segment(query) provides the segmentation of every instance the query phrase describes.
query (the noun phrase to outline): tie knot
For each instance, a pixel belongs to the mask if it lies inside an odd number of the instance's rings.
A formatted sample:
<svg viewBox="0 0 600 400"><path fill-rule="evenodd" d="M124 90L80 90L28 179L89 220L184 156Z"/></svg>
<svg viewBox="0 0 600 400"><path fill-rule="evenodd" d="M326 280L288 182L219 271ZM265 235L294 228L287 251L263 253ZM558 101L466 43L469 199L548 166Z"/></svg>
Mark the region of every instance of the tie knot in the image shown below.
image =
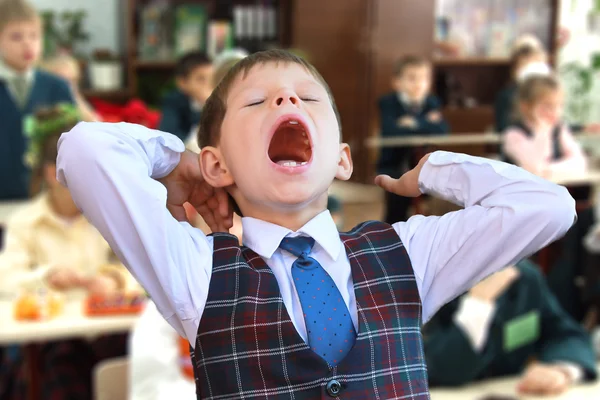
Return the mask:
<svg viewBox="0 0 600 400"><path fill-rule="evenodd" d="M307 257L310 253L313 246L315 242L313 238L303 236L293 237L294 238L287 237L282 240L279 247L287 251L297 257Z"/></svg>

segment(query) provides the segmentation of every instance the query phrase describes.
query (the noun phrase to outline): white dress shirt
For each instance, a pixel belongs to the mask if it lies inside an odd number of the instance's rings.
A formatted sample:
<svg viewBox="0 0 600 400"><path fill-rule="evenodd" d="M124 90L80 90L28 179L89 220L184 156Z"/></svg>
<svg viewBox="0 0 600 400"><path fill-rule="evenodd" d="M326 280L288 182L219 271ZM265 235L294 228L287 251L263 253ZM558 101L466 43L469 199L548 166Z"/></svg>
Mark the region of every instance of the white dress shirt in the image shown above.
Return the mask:
<svg viewBox="0 0 600 400"><path fill-rule="evenodd" d="M209 291L213 259L213 239L187 223L176 221L165 208L167 192L164 186L153 178L164 177L175 168L184 149L184 143L173 135L131 124L81 123L59 140L58 179L68 187L76 204L103 235L137 280L145 287L165 319L193 345ZM421 191L465 207L465 209L438 217L416 216L393 225L404 245L411 261L423 307L423 321L427 321L441 306L492 273L527 256L565 234L575 220L575 202L565 189L508 164L460 154L435 152L423 167L419 179ZM349 262L334 223L326 210L295 232L254 218L243 218L243 243L261 256L275 274L286 309L300 336L307 338L303 315L291 275L292 256L277 248L284 236L304 234L313 237L316 243L311 254L331 276L341 293L357 326L357 310Z"/></svg>

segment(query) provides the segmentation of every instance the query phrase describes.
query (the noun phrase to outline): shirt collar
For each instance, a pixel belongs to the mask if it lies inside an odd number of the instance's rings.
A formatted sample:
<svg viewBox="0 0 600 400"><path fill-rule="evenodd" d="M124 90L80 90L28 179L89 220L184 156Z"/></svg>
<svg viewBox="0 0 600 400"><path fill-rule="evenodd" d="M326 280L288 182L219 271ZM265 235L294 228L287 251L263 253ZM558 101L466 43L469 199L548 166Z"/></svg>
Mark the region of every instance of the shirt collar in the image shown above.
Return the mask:
<svg viewBox="0 0 600 400"><path fill-rule="evenodd" d="M408 106L416 106L421 107L425 104L425 99L420 100L422 101L417 102L410 100L404 92L398 92L398 98L400 102Z"/></svg>
<svg viewBox="0 0 600 400"><path fill-rule="evenodd" d="M1 59L0 62L0 80L3 80L9 82L23 75L28 82L32 81L34 76L34 69L32 68L23 73L19 73L6 65Z"/></svg>
<svg viewBox="0 0 600 400"><path fill-rule="evenodd" d="M44 222L56 226L63 227L80 223L80 222L86 218L82 215L77 216L71 220L68 220L57 215L50 206L50 200L46 191L33 200L31 207L28 211L29 217L33 221L37 223Z"/></svg>
<svg viewBox="0 0 600 400"><path fill-rule="evenodd" d="M203 107L203 105L197 101L192 99L190 101L190 106L191 110L197 112L201 112Z"/></svg>
<svg viewBox="0 0 600 400"><path fill-rule="evenodd" d="M278 248L282 239L287 236L296 236L303 235L311 237L315 240L315 245L321 246L334 261L338 258L340 251L340 239L338 230L329 211L325 210L312 219L296 232L272 223L249 217L242 218L243 238L243 243L262 257L269 259Z"/></svg>

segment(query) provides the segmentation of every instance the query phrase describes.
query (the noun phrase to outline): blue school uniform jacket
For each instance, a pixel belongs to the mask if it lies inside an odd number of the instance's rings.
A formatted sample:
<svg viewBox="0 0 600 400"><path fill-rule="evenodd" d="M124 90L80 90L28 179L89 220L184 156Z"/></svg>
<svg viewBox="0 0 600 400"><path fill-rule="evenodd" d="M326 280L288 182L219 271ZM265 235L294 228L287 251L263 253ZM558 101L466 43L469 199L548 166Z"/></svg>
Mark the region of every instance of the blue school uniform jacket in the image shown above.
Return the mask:
<svg viewBox="0 0 600 400"><path fill-rule="evenodd" d="M199 124L200 120L200 112L192 108L192 103L190 98L179 90L174 90L165 97L161 111L162 115L159 125L159 130L173 134L180 138L182 141L186 141L193 127Z"/></svg>
<svg viewBox="0 0 600 400"><path fill-rule="evenodd" d="M434 135L444 134L449 131L449 127L446 121L433 122L429 121L427 117L430 112L441 111L441 104L437 97L430 95L426 98L422 105L413 108L403 102L399 98L398 93L394 92L382 97L379 101L381 132L381 137L389 137L430 134ZM399 177L401 161L406 155L404 149L394 148L386 148L381 150L381 154L378 164L378 172L390 175L395 178ZM406 116L411 116L416 120L418 125L414 128L410 128L398 126L398 119Z"/></svg>
<svg viewBox="0 0 600 400"><path fill-rule="evenodd" d="M74 103L72 93L67 82L58 77L40 70L36 70L28 99L24 108L20 108L14 100L5 81L0 80L0 200L17 200L29 197L29 188L30 172L24 161L24 155L27 145L27 141L23 131L23 121L25 116L36 112L39 108L51 106L65 102Z"/></svg>
<svg viewBox="0 0 600 400"><path fill-rule="evenodd" d="M521 261L517 265L521 275L512 284L496 301L496 308L485 345L481 352L475 351L461 328L454 323L454 317L459 307L459 298L446 305L432 318L424 328L424 345L431 386L458 386L477 380L495 377L520 374L533 357L543 363L568 362L579 366L584 371L584 380L594 380L597 376L595 354L589 337L581 326L562 309L557 300L549 289L544 277L535 265L527 261ZM507 347L508 326L513 322L536 314L538 334L516 345Z"/></svg>

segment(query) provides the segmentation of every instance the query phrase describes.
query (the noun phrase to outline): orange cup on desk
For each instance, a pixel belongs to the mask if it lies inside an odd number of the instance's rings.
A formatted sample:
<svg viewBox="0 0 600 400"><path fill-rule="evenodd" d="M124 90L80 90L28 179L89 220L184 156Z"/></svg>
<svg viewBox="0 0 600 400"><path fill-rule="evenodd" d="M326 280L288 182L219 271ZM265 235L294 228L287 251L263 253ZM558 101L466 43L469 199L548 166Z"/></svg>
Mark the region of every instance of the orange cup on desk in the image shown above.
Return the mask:
<svg viewBox="0 0 600 400"><path fill-rule="evenodd" d="M40 321L50 319L62 314L64 306L64 299L57 293L44 291L39 293L26 292L20 295L16 300L14 304L14 317L16 320L27 321Z"/></svg>

